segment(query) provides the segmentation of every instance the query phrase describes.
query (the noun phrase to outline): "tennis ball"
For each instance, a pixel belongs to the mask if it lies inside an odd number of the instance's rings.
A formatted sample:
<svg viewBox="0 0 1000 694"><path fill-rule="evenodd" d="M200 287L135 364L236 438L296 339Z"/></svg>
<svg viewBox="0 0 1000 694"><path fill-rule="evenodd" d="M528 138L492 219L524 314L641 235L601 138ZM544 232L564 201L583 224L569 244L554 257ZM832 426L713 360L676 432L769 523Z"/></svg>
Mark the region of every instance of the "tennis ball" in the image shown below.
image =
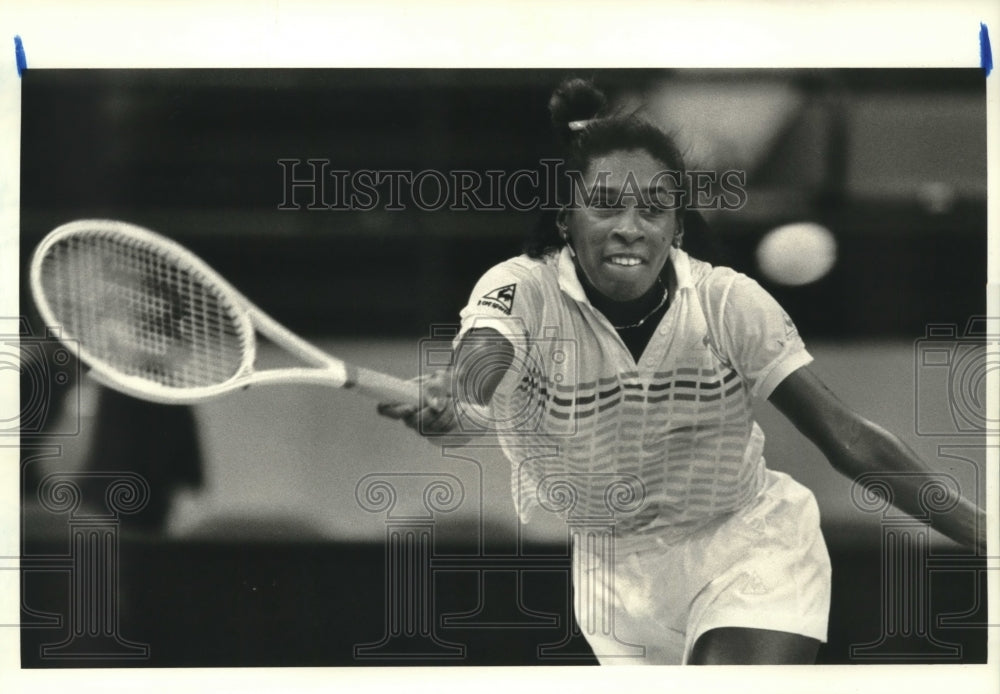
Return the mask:
<svg viewBox="0 0 1000 694"><path fill-rule="evenodd" d="M792 286L804 285L818 280L827 274L835 263L837 254L837 243L831 232L822 225L808 222L800 222L785 225L768 232L761 240L756 251L757 263L764 276L776 283Z"/></svg>

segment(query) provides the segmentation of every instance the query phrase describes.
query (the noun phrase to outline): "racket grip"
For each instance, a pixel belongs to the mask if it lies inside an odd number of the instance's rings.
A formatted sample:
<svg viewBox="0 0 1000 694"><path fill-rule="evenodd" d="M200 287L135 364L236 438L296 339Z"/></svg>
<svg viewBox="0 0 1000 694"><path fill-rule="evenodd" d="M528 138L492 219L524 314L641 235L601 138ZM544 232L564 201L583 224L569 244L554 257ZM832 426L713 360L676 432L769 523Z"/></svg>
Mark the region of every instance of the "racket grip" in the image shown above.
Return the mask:
<svg viewBox="0 0 1000 694"><path fill-rule="evenodd" d="M421 403L420 385L413 381L407 381L375 371L359 367L354 367L347 370L348 380L343 387L352 389L382 402L397 403L419 407Z"/></svg>

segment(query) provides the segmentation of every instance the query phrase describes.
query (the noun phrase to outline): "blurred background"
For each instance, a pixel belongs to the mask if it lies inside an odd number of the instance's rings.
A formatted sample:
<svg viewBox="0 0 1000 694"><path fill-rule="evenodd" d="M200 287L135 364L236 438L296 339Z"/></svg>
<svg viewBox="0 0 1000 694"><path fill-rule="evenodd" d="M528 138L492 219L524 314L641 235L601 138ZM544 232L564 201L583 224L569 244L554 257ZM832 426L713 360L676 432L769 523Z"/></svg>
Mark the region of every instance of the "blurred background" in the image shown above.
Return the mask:
<svg viewBox="0 0 1000 694"><path fill-rule="evenodd" d="M21 268L39 240L57 225L78 218L114 218L143 225L185 244L278 321L347 360L406 377L420 372L429 343L447 339L476 279L490 266L517 253L530 228L551 222L540 209L452 210L312 209L309 189L289 186L289 159L296 180L311 177L306 160L325 160L330 170L477 172L544 171L543 160L558 156L545 105L554 86L569 74L592 77L624 110L637 110L677 136L692 170L742 172L745 196L736 210L705 209L711 235L684 239L691 254L744 271L762 283L792 315L816 360L815 369L847 403L898 434L936 468L954 477L966 495L983 503L985 360L982 347L986 273L986 107L983 77L978 70L150 70L31 70L22 79ZM538 645L560 641L566 633L565 525L551 517L518 528L510 496L509 465L487 439L459 452L417 440L400 425L375 416L374 405L349 393L296 386L259 389L193 408L150 406L99 389L69 365L40 391L22 375L24 555L65 554L69 519L37 502L46 475L131 470L149 482L150 500L141 513L121 516L120 627L126 639L150 644L150 658L126 663L168 666L563 662L539 657ZM817 493L835 568L835 606L823 662L859 662L855 645L884 641L882 542L886 518L852 501L851 482L838 476L808 442L764 402L759 409L769 466L790 473ZM407 657L382 649L362 658L353 646L379 642L386 629L386 544L395 520L363 503L363 482L373 473L398 481L443 474L458 491L456 503L433 516L433 550L436 563L432 639L468 647L439 661L415 645ZM985 593L974 561L970 568L932 573L925 626L880 652L886 660L985 660ZM69 598L64 574L42 571L25 573L24 600L29 614L58 613ZM40 656L39 648L66 635L40 617L23 632L23 663L31 668L81 663ZM43 363L50 352L22 276L22 307ZM929 554L953 555L961 550L935 535ZM535 555L551 557L526 573L516 561ZM267 364L280 358L265 345L260 358ZM492 570L485 558L499 556L510 562ZM101 506L99 488L83 500ZM332 182L323 200L336 203Z"/></svg>

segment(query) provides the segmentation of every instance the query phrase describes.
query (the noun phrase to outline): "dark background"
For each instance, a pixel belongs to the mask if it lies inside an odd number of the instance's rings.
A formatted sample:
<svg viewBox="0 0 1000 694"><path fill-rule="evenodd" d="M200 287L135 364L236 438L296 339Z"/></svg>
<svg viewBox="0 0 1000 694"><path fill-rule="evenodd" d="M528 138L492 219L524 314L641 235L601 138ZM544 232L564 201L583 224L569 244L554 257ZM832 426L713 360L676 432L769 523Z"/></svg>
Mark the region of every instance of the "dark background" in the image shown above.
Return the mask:
<svg viewBox="0 0 1000 694"><path fill-rule="evenodd" d="M794 113L781 122L772 144L747 173L748 209L713 216L717 258L762 280L788 310L806 337L871 337L920 335L926 322L959 322L985 311L985 94L979 70L899 70L745 71L645 71L459 70L31 71L23 79L22 196L22 253L60 222L83 217L109 217L138 223L185 242L256 302L296 331L311 334L424 335L429 322L453 319L475 280L499 259L518 254L525 233L542 218L539 212L373 211L308 211L305 191L299 191L300 211L277 210L285 195L281 159L330 159L331 168L350 170L538 170L540 159L559 155L549 128L546 106L553 85L568 74L591 75L612 94L642 92L670 78L726 85L756 80L789 84L802 98ZM840 259L831 274L811 285L790 290L760 277L752 254L762 235L781 223L806 220L822 222L837 235ZM943 183L951 195L943 207L928 201L927 189Z"/></svg>

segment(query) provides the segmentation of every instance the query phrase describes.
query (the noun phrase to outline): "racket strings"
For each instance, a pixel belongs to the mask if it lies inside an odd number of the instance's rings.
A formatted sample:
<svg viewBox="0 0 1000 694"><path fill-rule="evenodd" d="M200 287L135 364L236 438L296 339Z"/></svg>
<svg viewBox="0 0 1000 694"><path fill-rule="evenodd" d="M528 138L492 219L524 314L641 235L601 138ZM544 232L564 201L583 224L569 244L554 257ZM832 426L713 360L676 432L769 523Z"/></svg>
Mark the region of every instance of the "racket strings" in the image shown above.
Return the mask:
<svg viewBox="0 0 1000 694"><path fill-rule="evenodd" d="M174 254L142 240L111 232L96 232L69 236L52 245L42 260L40 276L43 291L66 336L78 341L81 349L124 374L139 377L168 387L183 388L212 386L229 380L240 371L253 344L238 316L240 312L224 292Z"/></svg>

